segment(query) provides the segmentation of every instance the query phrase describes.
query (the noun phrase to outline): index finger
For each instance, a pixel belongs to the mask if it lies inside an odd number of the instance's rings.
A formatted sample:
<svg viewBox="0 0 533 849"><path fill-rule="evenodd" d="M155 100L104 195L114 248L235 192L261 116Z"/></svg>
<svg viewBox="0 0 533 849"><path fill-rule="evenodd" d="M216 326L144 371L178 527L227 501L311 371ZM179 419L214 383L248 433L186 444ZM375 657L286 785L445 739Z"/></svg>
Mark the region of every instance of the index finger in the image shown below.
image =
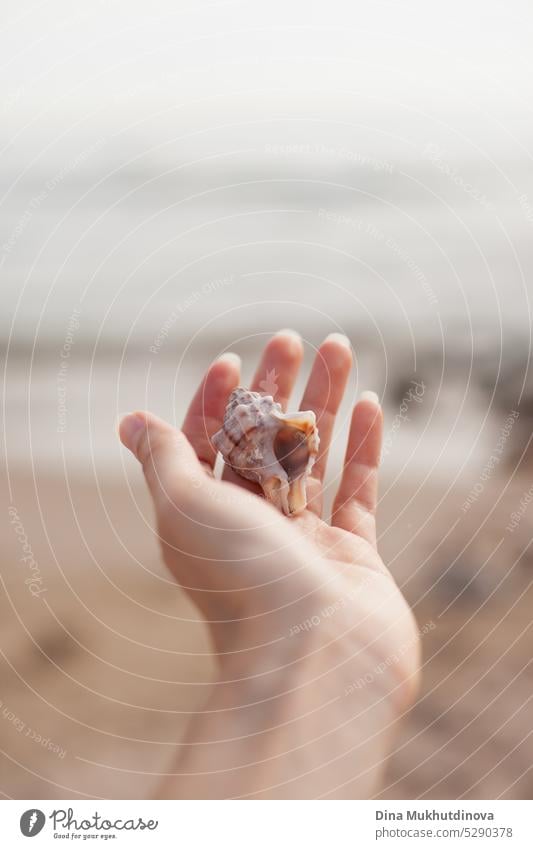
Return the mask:
<svg viewBox="0 0 533 849"><path fill-rule="evenodd" d="M194 449L199 459L207 471L211 473L215 463L217 453L211 441L213 434L222 427L224 414L229 396L239 383L240 377L240 359L236 353L228 352L221 355L209 368L192 400L187 412L183 425L182 430Z"/></svg>

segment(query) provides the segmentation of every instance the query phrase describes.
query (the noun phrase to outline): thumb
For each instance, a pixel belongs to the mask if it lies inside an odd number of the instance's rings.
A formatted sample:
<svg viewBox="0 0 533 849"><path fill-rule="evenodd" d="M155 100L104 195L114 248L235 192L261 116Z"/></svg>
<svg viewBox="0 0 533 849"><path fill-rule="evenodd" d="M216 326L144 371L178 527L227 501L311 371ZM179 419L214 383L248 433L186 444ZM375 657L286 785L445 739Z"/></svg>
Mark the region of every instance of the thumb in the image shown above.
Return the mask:
<svg viewBox="0 0 533 849"><path fill-rule="evenodd" d="M135 412L124 417L120 423L119 432L121 441L134 455L142 466L148 486L156 506L167 503L181 491L185 492L199 486L206 476L192 447L182 432L149 412Z"/></svg>

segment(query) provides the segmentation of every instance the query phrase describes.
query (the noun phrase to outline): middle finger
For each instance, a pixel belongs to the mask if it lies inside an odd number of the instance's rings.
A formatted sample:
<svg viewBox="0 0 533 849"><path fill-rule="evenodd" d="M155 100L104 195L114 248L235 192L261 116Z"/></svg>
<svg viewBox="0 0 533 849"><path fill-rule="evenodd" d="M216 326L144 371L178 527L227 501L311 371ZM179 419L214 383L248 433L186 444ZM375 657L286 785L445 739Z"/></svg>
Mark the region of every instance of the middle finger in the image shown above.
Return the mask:
<svg viewBox="0 0 533 849"><path fill-rule="evenodd" d="M351 346L347 337L339 333L331 333L324 341L318 350L304 394L300 408L302 410L313 410L316 415L320 439L319 454L313 467L310 479L310 500L309 509L320 514L320 500L321 486L325 474L329 450L336 416L342 400L353 362Z"/></svg>

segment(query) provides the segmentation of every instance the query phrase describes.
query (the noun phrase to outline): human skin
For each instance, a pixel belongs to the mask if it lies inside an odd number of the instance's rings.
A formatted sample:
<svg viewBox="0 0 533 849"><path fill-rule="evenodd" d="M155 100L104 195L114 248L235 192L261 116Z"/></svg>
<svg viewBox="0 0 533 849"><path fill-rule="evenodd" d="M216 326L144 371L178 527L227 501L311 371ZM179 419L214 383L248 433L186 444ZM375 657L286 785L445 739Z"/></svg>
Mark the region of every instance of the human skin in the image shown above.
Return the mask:
<svg viewBox="0 0 533 849"><path fill-rule="evenodd" d="M234 355L224 355L211 365L191 403L181 431L145 411L126 415L119 428L122 441L141 463L153 499L164 562L206 619L219 671L205 706L194 716L156 795L161 798L368 798L377 792L396 722L410 706L417 692L419 659L417 626L410 610L377 551L376 534L377 479L382 440L382 413L376 394L364 393L353 409L344 464L329 523L322 518L323 482L334 423L353 363L347 338L333 333L319 347L300 408L315 410L321 441L319 455L308 484L308 508L296 517L285 517L263 498L257 486L226 469L220 481L213 473L216 456L210 437L220 428L229 395L240 382L240 360ZM300 336L282 331L268 342L250 388L258 391L267 373L275 371L278 387L275 398L286 408L304 355Z"/></svg>

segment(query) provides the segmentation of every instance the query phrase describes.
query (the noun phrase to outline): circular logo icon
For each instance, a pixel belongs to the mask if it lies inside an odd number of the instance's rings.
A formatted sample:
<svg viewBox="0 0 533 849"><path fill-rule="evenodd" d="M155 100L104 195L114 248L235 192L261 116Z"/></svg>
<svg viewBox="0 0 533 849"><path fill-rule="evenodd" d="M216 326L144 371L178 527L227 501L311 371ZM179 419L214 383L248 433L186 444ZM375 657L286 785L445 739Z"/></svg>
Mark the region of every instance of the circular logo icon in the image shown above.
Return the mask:
<svg viewBox="0 0 533 849"><path fill-rule="evenodd" d="M20 829L23 835L27 837L33 837L40 833L45 824L46 818L44 813L38 809L29 809L23 813L20 819Z"/></svg>

